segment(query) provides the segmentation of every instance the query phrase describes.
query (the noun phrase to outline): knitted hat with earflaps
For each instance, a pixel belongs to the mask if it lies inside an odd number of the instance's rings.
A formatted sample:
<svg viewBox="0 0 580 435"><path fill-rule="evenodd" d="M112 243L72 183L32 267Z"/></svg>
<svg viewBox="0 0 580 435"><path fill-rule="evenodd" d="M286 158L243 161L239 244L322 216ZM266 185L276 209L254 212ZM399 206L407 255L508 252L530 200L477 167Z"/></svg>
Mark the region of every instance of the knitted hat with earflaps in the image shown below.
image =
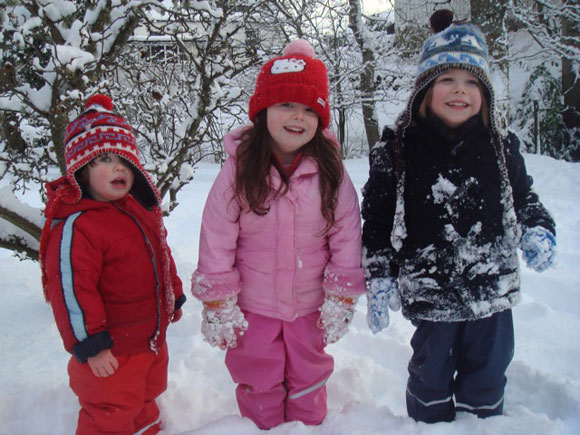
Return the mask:
<svg viewBox="0 0 580 435"><path fill-rule="evenodd" d="M476 25L466 22L453 22L453 11L443 9L434 12L430 18L431 27L433 34L423 42L419 63L416 71L414 88L408 102L406 109L399 118L397 125L404 123L404 127L408 126L423 98L424 94L436 77L451 69L462 69L472 74L480 80L489 109L490 117L490 129L497 134L499 130L495 113L495 95L490 74L488 47L484 35Z"/></svg>
<svg viewBox="0 0 580 435"><path fill-rule="evenodd" d="M160 195L155 185L140 163L136 138L131 127L124 118L113 112L113 103L111 98L102 94L98 94L89 98L85 105L84 112L67 126L64 142L65 150L66 177L75 191L64 200L68 203L74 203L79 201L82 196L81 188L76 177L78 171L100 154L107 153L115 153L130 163L135 172L135 180L131 192L145 207L150 208L155 205L160 205Z"/></svg>

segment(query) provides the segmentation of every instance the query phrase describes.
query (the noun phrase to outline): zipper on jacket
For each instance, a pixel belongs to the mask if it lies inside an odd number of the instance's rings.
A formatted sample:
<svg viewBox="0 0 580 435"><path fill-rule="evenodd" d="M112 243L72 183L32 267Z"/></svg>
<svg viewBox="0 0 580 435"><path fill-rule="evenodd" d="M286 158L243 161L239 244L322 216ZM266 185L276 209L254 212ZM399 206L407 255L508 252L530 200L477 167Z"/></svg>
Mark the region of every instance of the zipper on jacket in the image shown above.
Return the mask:
<svg viewBox="0 0 580 435"><path fill-rule="evenodd" d="M154 247L142 226L139 222L137 218L127 211L122 208L117 204L113 202L113 203L117 209L132 219L140 230L143 236L151 258L156 282L155 285L156 307L157 313L157 319L156 330L154 334L150 339L150 349L157 355L159 350L156 345L156 341L160 332L161 327L160 296L159 286L160 282Z"/></svg>

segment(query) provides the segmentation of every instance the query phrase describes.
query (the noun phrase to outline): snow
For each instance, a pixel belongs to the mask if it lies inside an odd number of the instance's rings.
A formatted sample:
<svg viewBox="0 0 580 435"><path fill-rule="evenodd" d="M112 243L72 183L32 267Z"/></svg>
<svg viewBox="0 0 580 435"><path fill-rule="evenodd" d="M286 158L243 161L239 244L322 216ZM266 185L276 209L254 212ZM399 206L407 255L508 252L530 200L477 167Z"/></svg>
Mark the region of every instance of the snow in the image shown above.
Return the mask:
<svg viewBox="0 0 580 435"><path fill-rule="evenodd" d="M440 174L436 184L432 186L433 197L436 204L441 204L455 192L457 188L452 182L446 179Z"/></svg>
<svg viewBox="0 0 580 435"><path fill-rule="evenodd" d="M74 3L69 1L62 1L58 2L54 2L53 4L48 4L43 7L44 14L47 18L53 22L56 22L60 20L69 15L71 15L76 11L76 7Z"/></svg>
<svg viewBox="0 0 580 435"><path fill-rule="evenodd" d="M11 186L4 186L0 188L0 203L4 209L26 219L31 222L41 227L42 221L41 217L38 213L39 209L31 206L20 201L20 199L13 194Z"/></svg>
<svg viewBox="0 0 580 435"><path fill-rule="evenodd" d="M84 71L86 67L86 65L96 60L92 54L76 47L63 45L56 45L56 58L61 65L66 65L68 70L72 72L79 70Z"/></svg>
<svg viewBox="0 0 580 435"><path fill-rule="evenodd" d="M366 325L366 299L360 299L349 334L326 349L335 357L335 371L328 383L328 417L319 427L309 427L297 422L286 423L269 431L271 435L292 434L344 435L391 433L404 435L520 434L577 435L580 419L580 348L577 341L580 328L580 212L580 163L569 163L535 155L524 155L542 200L555 216L558 234L557 266L539 275L522 265L522 301L514 310L516 349L514 359L507 372L508 380L505 401L505 415L483 420L461 413L455 422L430 425L415 422L407 417L405 408L406 366L411 355L410 340L414 327L397 312L391 312L391 323L388 329L375 336ZM69 356L64 350L49 307L43 300L38 264L28 261L20 262L7 250L0 250L0 272L2 287L0 294L0 349L0 433L8 435L33 434L74 434L79 404L69 388L66 367ZM197 263L197 249L202 209L209 189L219 169L218 165L203 163L196 168L196 178L180 193L180 206L166 219L171 247L189 298L181 321L169 328L168 339L170 352L169 387L160 400L166 435L240 435L261 433L250 420L240 418L235 400L234 385L224 364L224 352L205 344L200 331L202 306L189 293L190 277ZM345 162L359 193L369 174L366 157ZM29 191L27 201L37 204L41 201Z"/></svg>

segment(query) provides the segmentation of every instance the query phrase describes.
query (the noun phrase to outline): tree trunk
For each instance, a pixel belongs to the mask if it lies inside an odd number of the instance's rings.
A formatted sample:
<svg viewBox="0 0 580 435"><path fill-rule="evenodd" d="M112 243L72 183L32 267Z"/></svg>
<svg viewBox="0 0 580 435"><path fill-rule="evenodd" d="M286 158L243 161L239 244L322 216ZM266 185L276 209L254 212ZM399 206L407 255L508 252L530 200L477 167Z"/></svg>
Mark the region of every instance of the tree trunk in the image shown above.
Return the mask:
<svg viewBox="0 0 580 435"><path fill-rule="evenodd" d="M507 8L507 0L496 0L493 2L486 0L471 0L471 20L474 24L478 25L484 34L488 45L490 62L492 63L496 62L504 77L506 89L506 93L510 95L510 66L508 56L507 36L505 33L505 23ZM502 108L505 114L505 119L510 119L509 104Z"/></svg>
<svg viewBox="0 0 580 435"><path fill-rule="evenodd" d="M341 107L338 111L338 129L337 127L339 142L342 144L346 144L346 122L345 109ZM344 154L343 157L345 157Z"/></svg>
<svg viewBox="0 0 580 435"><path fill-rule="evenodd" d="M573 161L580 161L580 80L576 75L574 69L574 63L569 57L562 57L562 64L561 78L562 86L562 92L564 99L564 104L563 121L570 135L571 144L567 144L571 150ZM580 23L563 18L562 23L562 37L570 41L570 44L580 48L580 43L577 36L580 31ZM572 3L578 5L578 0L571 2Z"/></svg>
<svg viewBox="0 0 580 435"><path fill-rule="evenodd" d="M375 91L374 86L375 64L374 52L370 47L364 36L365 32L364 26L362 19L360 0L349 0L350 9L349 16L349 24L354 34L362 53L363 67L360 76L360 88L364 123L369 149L370 149L380 140L378 122L375 107Z"/></svg>
<svg viewBox="0 0 580 435"><path fill-rule="evenodd" d="M490 55L497 59L505 57L505 46L502 42L503 33L503 22L506 15L507 4L506 0L496 0L493 2L486 0L471 0L471 21L480 27L486 38L488 44Z"/></svg>

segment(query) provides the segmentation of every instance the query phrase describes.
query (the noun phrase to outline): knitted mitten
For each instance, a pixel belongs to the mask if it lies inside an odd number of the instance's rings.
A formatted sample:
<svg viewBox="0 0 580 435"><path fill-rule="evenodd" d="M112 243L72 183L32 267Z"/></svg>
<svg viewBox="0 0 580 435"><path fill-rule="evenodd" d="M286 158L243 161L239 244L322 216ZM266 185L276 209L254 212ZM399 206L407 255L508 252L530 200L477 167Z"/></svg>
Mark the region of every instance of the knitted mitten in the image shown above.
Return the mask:
<svg viewBox="0 0 580 435"><path fill-rule="evenodd" d="M348 331L348 327L352 320L354 314L357 298L353 297L343 297L326 294L325 300L320 309L321 314L318 323L318 327L325 330L324 339L324 343L329 344L334 343L344 336Z"/></svg>
<svg viewBox="0 0 580 435"><path fill-rule="evenodd" d="M223 350L227 348L233 348L237 346L237 332L241 335L247 330L248 324L242 312L237 304L237 297L234 296L228 299L216 301L207 301L203 303L202 322L201 332L208 343Z"/></svg>
<svg viewBox="0 0 580 435"><path fill-rule="evenodd" d="M537 226L527 230L522 237L521 245L523 258L527 266L538 272L542 272L551 266L554 262L556 251L556 241L554 235L543 227Z"/></svg>
<svg viewBox="0 0 580 435"><path fill-rule="evenodd" d="M371 331L375 334L388 327L389 323L389 315L388 308L395 311L400 310L401 304L398 288L397 280L393 278L374 278L369 283L367 287L367 322Z"/></svg>

